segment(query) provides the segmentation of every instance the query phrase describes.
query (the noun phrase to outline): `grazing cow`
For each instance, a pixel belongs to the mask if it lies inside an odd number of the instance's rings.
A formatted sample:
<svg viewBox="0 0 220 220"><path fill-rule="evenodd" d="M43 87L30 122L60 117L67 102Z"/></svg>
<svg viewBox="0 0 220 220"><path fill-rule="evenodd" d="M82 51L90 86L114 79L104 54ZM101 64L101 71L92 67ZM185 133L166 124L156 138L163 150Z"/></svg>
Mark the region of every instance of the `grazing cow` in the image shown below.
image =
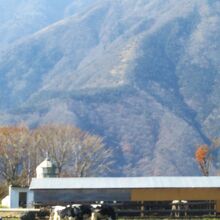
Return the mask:
<svg viewBox="0 0 220 220"><path fill-rule="evenodd" d="M98 220L102 219L111 220L115 220L116 218L116 214L114 208L108 205L102 204L103 205L96 206L93 211L92 215L91 220Z"/></svg>
<svg viewBox="0 0 220 220"><path fill-rule="evenodd" d="M25 213L19 218L22 220L35 220L35 212L32 212L30 211Z"/></svg>
<svg viewBox="0 0 220 220"><path fill-rule="evenodd" d="M170 215L172 216L179 217L180 211L180 204L179 206L180 200L173 200L172 203L171 210L171 214Z"/></svg>
<svg viewBox="0 0 220 220"><path fill-rule="evenodd" d="M60 214L61 210L65 209L67 207L63 206L54 206L50 215L50 216L49 220L58 220L62 219L60 218Z"/></svg>
<svg viewBox="0 0 220 220"><path fill-rule="evenodd" d="M173 200L172 203L171 212L171 216L180 217L183 212L184 217L185 216L187 216L188 206L188 202L185 200Z"/></svg>
<svg viewBox="0 0 220 220"><path fill-rule="evenodd" d="M187 216L187 213L189 208L188 201L184 200L181 200L181 209L183 212L184 216Z"/></svg>
<svg viewBox="0 0 220 220"><path fill-rule="evenodd" d="M50 211L47 209L40 209L40 211L36 213L36 217L42 219L40 218L44 218L50 216Z"/></svg>
<svg viewBox="0 0 220 220"><path fill-rule="evenodd" d="M71 218L71 217L75 217L76 214L77 216L78 210L75 208L73 208L69 206L67 207L66 207L58 212L58 213L61 218L62 219L66 217Z"/></svg>
<svg viewBox="0 0 220 220"><path fill-rule="evenodd" d="M53 211L52 218L51 216L50 220L59 220L67 217L69 219L75 218L73 219L78 220L83 220L91 217L92 209L90 205L71 205L73 206L69 206L65 207L61 206L56 207Z"/></svg>
<svg viewBox="0 0 220 220"><path fill-rule="evenodd" d="M90 205L85 205L83 204L79 206L80 212L80 216L79 216L82 220L85 219L90 218L92 214L92 206Z"/></svg>

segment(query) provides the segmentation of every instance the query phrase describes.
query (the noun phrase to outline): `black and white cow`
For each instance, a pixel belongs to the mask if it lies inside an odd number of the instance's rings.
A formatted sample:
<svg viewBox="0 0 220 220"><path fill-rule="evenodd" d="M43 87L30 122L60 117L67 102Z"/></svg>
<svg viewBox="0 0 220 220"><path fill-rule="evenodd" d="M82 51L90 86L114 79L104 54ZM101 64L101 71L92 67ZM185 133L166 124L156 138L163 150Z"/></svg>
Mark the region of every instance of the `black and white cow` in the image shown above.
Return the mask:
<svg viewBox="0 0 220 220"><path fill-rule="evenodd" d="M90 218L92 214L92 206L90 205L83 204L79 206L80 211L81 215L82 220L83 219L88 218Z"/></svg>
<svg viewBox="0 0 220 220"><path fill-rule="evenodd" d="M186 200L173 200L172 203L171 212L171 216L174 216L178 218L178 217L183 216L181 215L187 216L188 206L189 208L188 203Z"/></svg>
<svg viewBox="0 0 220 220"><path fill-rule="evenodd" d="M62 206L58 206L54 207L54 208L51 215L50 220L59 220L63 219L67 217L68 219L83 220L91 217L92 211L92 207L89 205L70 205L66 207Z"/></svg>
<svg viewBox="0 0 220 220"><path fill-rule="evenodd" d="M61 219L60 214L61 210L63 210L67 207L63 206L56 206L52 207L51 213L49 219L50 220L60 220Z"/></svg>
<svg viewBox="0 0 220 220"><path fill-rule="evenodd" d="M35 212L30 211L28 212L27 212L22 215L21 215L20 219L23 220L35 220Z"/></svg>
<svg viewBox="0 0 220 220"><path fill-rule="evenodd" d="M114 220L116 219L116 215L115 211L113 207L105 204L100 204L88 205L80 204L78 205L71 205L65 207L63 206L58 206L54 207L54 208L51 215L50 220L60 220L65 218L79 220L83 220L87 219L96 220L104 219L109 220Z"/></svg>
<svg viewBox="0 0 220 220"><path fill-rule="evenodd" d="M112 206L104 204L100 204L102 205L97 205L98 206L94 207L95 205L93 205L94 209L93 207L92 217L91 215L91 220L98 220L102 219L111 220L115 220L116 218L116 214L114 208Z"/></svg>

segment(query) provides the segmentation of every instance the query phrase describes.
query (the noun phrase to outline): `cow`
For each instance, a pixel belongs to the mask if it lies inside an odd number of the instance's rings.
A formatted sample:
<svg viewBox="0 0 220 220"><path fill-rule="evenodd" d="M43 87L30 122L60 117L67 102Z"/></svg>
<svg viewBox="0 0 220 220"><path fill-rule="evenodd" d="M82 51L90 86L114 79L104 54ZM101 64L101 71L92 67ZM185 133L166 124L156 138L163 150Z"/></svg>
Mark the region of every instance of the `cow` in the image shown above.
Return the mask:
<svg viewBox="0 0 220 220"><path fill-rule="evenodd" d="M96 207L94 207L91 218L91 220L98 220L102 219L111 220L115 220L116 218L116 214L114 208L112 206L104 204L100 204L102 205L96 205Z"/></svg>
<svg viewBox="0 0 220 220"><path fill-rule="evenodd" d="M42 218L46 218L46 217L50 216L50 212L49 209L40 209L40 211L38 212L36 212L36 217L40 219Z"/></svg>
<svg viewBox="0 0 220 220"><path fill-rule="evenodd" d="M185 200L174 200L172 201L171 212L171 216L174 216L178 218L183 214L185 216L187 216L188 206L188 202Z"/></svg>
<svg viewBox="0 0 220 220"><path fill-rule="evenodd" d="M35 212L28 211L30 212L27 212L22 215L21 215L20 219L23 220L35 220Z"/></svg>
<svg viewBox="0 0 220 220"><path fill-rule="evenodd" d="M187 214L187 213L189 209L188 201L184 200L181 200L181 208L182 212L186 218Z"/></svg>
<svg viewBox="0 0 220 220"><path fill-rule="evenodd" d="M63 210L67 207L63 206L54 206L52 209L49 220L61 220L60 214L61 210Z"/></svg>
<svg viewBox="0 0 220 220"><path fill-rule="evenodd" d="M80 214L81 219L90 218L92 214L92 206L90 205L83 204L79 206L80 211L81 215Z"/></svg>
<svg viewBox="0 0 220 220"><path fill-rule="evenodd" d="M92 211L91 206L87 205L75 205L67 207L65 209L61 210L60 215L61 218L68 217L71 219L72 218L76 219L77 220L82 220L86 218L90 218L91 216Z"/></svg>
<svg viewBox="0 0 220 220"><path fill-rule="evenodd" d="M53 210L50 220L58 220L66 218L70 219L74 218L76 220L83 220L86 218L90 218L91 216L92 211L92 207L89 205L84 205L78 204L80 205L70 205L65 207L63 206L56 206Z"/></svg>
<svg viewBox="0 0 220 220"><path fill-rule="evenodd" d="M180 211L180 205L179 204L180 200L173 200L171 204L171 214L170 215L172 216L179 217Z"/></svg>

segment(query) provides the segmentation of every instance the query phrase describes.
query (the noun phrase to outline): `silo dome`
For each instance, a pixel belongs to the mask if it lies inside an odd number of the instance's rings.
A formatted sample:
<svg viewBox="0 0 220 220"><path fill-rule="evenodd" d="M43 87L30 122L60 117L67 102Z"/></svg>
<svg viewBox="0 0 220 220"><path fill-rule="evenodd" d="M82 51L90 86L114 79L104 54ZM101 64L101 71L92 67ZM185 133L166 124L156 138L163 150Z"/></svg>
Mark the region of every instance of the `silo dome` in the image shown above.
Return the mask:
<svg viewBox="0 0 220 220"><path fill-rule="evenodd" d="M36 171L37 178L42 178L53 177L57 177L58 173L58 171L56 165L48 158L47 158L37 166Z"/></svg>

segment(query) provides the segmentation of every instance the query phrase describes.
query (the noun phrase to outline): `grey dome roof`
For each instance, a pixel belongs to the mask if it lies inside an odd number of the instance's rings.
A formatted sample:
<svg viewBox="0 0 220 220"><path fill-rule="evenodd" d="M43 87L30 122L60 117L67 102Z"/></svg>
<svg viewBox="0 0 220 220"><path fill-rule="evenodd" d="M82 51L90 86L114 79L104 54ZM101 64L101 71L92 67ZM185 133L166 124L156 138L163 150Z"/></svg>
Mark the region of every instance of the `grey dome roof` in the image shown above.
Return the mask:
<svg viewBox="0 0 220 220"><path fill-rule="evenodd" d="M52 168L57 166L48 158L47 158L36 167L38 168Z"/></svg>

